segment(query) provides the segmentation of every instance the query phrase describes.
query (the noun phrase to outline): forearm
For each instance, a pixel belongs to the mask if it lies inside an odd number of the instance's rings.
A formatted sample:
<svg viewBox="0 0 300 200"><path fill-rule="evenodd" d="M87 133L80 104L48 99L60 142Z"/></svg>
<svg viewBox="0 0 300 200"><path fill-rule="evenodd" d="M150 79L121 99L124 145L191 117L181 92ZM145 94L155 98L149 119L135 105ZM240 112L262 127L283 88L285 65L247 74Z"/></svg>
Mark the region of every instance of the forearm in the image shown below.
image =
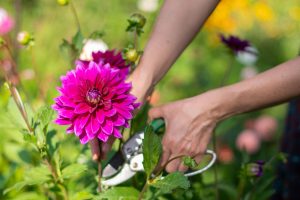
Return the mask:
<svg viewBox="0 0 300 200"><path fill-rule="evenodd" d="M277 104L284 102L294 97L300 96L300 56L294 59L279 65L252 78L233 85L217 89L211 92L212 96L216 96L216 105L214 114L216 114L218 119L222 119L227 118L234 115L251 111Z"/></svg>
<svg viewBox="0 0 300 200"><path fill-rule="evenodd" d="M187 1L183 0L166 0L162 7L150 39L147 44L139 65L135 71L134 75L138 77L149 84L154 85L161 79L182 52L198 32L205 21L217 5L218 0L191 0Z"/></svg>

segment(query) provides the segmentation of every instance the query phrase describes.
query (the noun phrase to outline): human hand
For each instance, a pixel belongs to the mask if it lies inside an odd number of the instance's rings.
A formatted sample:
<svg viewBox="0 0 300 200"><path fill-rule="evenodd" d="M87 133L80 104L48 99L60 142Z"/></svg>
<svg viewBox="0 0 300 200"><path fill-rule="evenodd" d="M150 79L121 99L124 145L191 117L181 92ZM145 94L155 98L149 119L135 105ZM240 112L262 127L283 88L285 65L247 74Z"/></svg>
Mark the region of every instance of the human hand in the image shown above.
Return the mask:
<svg viewBox="0 0 300 200"><path fill-rule="evenodd" d="M160 118L164 118L166 125L166 131L162 141L163 149L163 153L159 167L163 167L170 159L183 155L187 155L192 157L196 156L195 159L198 164L202 156L205 152L213 131L217 124L221 118L221 116L218 108L219 106L218 100L214 92L208 92L198 96L178 101L154 108L149 111L149 115L150 119ZM180 158L178 158L167 164L166 171L170 172L187 170L187 166L184 166Z"/></svg>

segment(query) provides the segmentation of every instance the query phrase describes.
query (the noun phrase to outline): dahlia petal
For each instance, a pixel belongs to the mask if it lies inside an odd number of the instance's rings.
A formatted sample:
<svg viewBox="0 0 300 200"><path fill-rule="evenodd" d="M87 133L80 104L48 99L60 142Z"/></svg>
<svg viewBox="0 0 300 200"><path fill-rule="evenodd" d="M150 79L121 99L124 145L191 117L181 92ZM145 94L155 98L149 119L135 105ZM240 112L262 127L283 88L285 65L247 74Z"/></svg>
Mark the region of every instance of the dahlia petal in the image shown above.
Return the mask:
<svg viewBox="0 0 300 200"><path fill-rule="evenodd" d="M115 126L123 126L125 124L125 120L122 116L118 115L115 115L112 119Z"/></svg>
<svg viewBox="0 0 300 200"><path fill-rule="evenodd" d="M123 87L117 88L116 93L118 94L122 94L126 93L131 90L132 86L132 85L130 82L129 84L125 84L121 86Z"/></svg>
<svg viewBox="0 0 300 200"><path fill-rule="evenodd" d="M105 116L104 112L102 110L98 110L96 114L97 120L101 125L104 121L105 117Z"/></svg>
<svg viewBox="0 0 300 200"><path fill-rule="evenodd" d="M126 110L120 109L118 109L118 113L121 115L126 119L132 119L133 117L132 113Z"/></svg>
<svg viewBox="0 0 300 200"><path fill-rule="evenodd" d="M64 96L59 96L61 97L58 97L61 103L65 106L70 107L74 107L75 105L68 97Z"/></svg>
<svg viewBox="0 0 300 200"><path fill-rule="evenodd" d="M74 127L74 131L76 136L78 136L82 134L83 130L83 128L81 128L81 120L82 119L78 118L75 120Z"/></svg>
<svg viewBox="0 0 300 200"><path fill-rule="evenodd" d="M57 104L55 104L51 106L51 108L57 111L58 111L62 108Z"/></svg>
<svg viewBox="0 0 300 200"><path fill-rule="evenodd" d="M58 110L59 115L65 118L71 118L75 115L74 114L73 110L61 109Z"/></svg>
<svg viewBox="0 0 300 200"><path fill-rule="evenodd" d="M91 139L95 137L96 136L96 132L95 134L92 129L92 124L90 120L89 124L88 122L85 128L86 133L89 139Z"/></svg>
<svg viewBox="0 0 300 200"><path fill-rule="evenodd" d="M71 124L71 121L67 119L63 118L59 118L54 121L54 122L59 125L67 125Z"/></svg>
<svg viewBox="0 0 300 200"><path fill-rule="evenodd" d="M95 70L96 72L98 67L96 63L91 61L89 64L89 66L87 70L86 68L85 74L86 78L92 82L93 83L94 83L97 76L97 73L95 73Z"/></svg>
<svg viewBox="0 0 300 200"><path fill-rule="evenodd" d="M109 137L109 136L102 132L100 132L97 137L99 137L97 138L104 142L108 142L107 141Z"/></svg>
<svg viewBox="0 0 300 200"><path fill-rule="evenodd" d="M90 106L86 105L88 104L82 103L78 103L80 104L76 105L74 112L74 113L79 114L81 114L86 113L90 111Z"/></svg>
<svg viewBox="0 0 300 200"><path fill-rule="evenodd" d="M141 105L141 103L134 103L133 105L134 109L136 109L140 107Z"/></svg>
<svg viewBox="0 0 300 200"><path fill-rule="evenodd" d="M96 116L95 117L91 117L91 123L90 121L92 131L93 133L97 133L100 128L100 124L97 119Z"/></svg>
<svg viewBox="0 0 300 200"><path fill-rule="evenodd" d="M114 132L113 133L116 138L122 138L122 136L119 130L115 128L114 127Z"/></svg>
<svg viewBox="0 0 300 200"><path fill-rule="evenodd" d="M128 121L125 121L124 125L123 125L125 128L129 128L130 127Z"/></svg>
<svg viewBox="0 0 300 200"><path fill-rule="evenodd" d="M81 144L86 144L89 140L88 136L84 134L81 134L79 137Z"/></svg>
<svg viewBox="0 0 300 200"><path fill-rule="evenodd" d="M101 129L105 134L110 135L112 134L114 125L113 126L113 122L109 120L105 120L105 122L106 123L102 124Z"/></svg>
<svg viewBox="0 0 300 200"><path fill-rule="evenodd" d="M118 111L114 108L111 109L106 111L104 111L105 116L110 117L114 116L117 112Z"/></svg>
<svg viewBox="0 0 300 200"><path fill-rule="evenodd" d="M79 125L81 129L83 129L88 121L90 117L90 115L88 114L86 115L81 117L80 120L80 125Z"/></svg>
<svg viewBox="0 0 300 200"><path fill-rule="evenodd" d="M66 129L66 133L69 134L75 133L74 132L74 125L72 125Z"/></svg>

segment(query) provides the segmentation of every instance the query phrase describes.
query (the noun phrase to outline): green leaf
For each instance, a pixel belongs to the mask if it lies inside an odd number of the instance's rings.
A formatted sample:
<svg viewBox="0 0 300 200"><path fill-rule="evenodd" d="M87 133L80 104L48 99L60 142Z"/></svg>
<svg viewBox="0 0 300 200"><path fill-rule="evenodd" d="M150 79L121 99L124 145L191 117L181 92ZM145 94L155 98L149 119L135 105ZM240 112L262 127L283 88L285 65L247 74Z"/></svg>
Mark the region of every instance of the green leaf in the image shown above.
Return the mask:
<svg viewBox="0 0 300 200"><path fill-rule="evenodd" d="M101 196L95 199L97 200L101 200L105 199L112 200L137 200L139 195L139 191L132 187L115 187L111 189L104 192L99 195Z"/></svg>
<svg viewBox="0 0 300 200"><path fill-rule="evenodd" d="M79 29L75 35L74 35L72 39L72 43L78 52L82 52L81 51L83 47L83 43L84 37Z"/></svg>
<svg viewBox="0 0 300 200"><path fill-rule="evenodd" d="M192 168L192 169L197 167L197 164L195 160L189 156L185 156L184 155L183 160L184 165L185 165L190 168Z"/></svg>
<svg viewBox="0 0 300 200"><path fill-rule="evenodd" d="M155 182L152 184L150 185L161 190L159 191L164 194L165 193L169 193L173 190L177 188L187 189L190 187L190 183L188 179L184 175L183 173L179 172L176 172L169 174L164 178Z"/></svg>
<svg viewBox="0 0 300 200"><path fill-rule="evenodd" d="M4 192L4 194L5 194L13 190L19 191L20 190L25 186L28 185L33 185L42 184L50 180L51 180L51 174L48 168L44 165L41 165L43 166L31 168L29 171L25 172L25 177L24 181L16 183L16 184L11 187L6 189Z"/></svg>
<svg viewBox="0 0 300 200"><path fill-rule="evenodd" d="M16 104L13 99L14 98L10 98L8 102L7 109L7 116L11 123L18 128L28 129L27 128L26 124Z"/></svg>
<svg viewBox="0 0 300 200"><path fill-rule="evenodd" d="M70 198L73 200L89 200L94 198L94 195L87 191L81 191L77 193Z"/></svg>
<svg viewBox="0 0 300 200"><path fill-rule="evenodd" d="M162 147L160 139L156 134L154 134L152 126L150 126L150 125L146 127L144 136L143 145L143 158L144 156L143 164L145 171L148 177L150 177L152 172L159 162L162 151Z"/></svg>
<svg viewBox="0 0 300 200"><path fill-rule="evenodd" d="M26 185L32 185L41 184L46 182L50 180L51 180L51 174L48 168L44 165L41 165L43 166L31 168L30 170L25 173L25 179Z"/></svg>
<svg viewBox="0 0 300 200"><path fill-rule="evenodd" d="M45 106L41 107L38 111L38 112L36 116L36 120L40 122L40 125L42 126L42 130L43 129L52 121L54 117L53 118L54 114L54 110L49 106Z"/></svg>
<svg viewBox="0 0 300 200"><path fill-rule="evenodd" d="M19 182L13 185L13 186L6 189L5 189L3 193L4 195L13 190L18 191L20 191L23 187L27 185L25 181L21 181L23 182Z"/></svg>
<svg viewBox="0 0 300 200"><path fill-rule="evenodd" d="M79 164L72 164L68 166L62 170L62 177L65 179L70 178L74 176L78 175L87 170L87 167L85 165Z"/></svg>

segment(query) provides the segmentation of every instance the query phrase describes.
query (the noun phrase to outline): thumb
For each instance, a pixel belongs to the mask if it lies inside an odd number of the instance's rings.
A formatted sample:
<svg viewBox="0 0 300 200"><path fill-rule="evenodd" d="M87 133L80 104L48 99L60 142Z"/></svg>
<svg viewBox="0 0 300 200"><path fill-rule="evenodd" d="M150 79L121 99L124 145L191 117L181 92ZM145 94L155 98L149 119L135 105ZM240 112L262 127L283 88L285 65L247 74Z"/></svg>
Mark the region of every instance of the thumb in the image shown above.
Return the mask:
<svg viewBox="0 0 300 200"><path fill-rule="evenodd" d="M149 110L148 115L150 120L153 120L157 118L162 118L164 117L163 106L159 106L161 107L156 107Z"/></svg>

